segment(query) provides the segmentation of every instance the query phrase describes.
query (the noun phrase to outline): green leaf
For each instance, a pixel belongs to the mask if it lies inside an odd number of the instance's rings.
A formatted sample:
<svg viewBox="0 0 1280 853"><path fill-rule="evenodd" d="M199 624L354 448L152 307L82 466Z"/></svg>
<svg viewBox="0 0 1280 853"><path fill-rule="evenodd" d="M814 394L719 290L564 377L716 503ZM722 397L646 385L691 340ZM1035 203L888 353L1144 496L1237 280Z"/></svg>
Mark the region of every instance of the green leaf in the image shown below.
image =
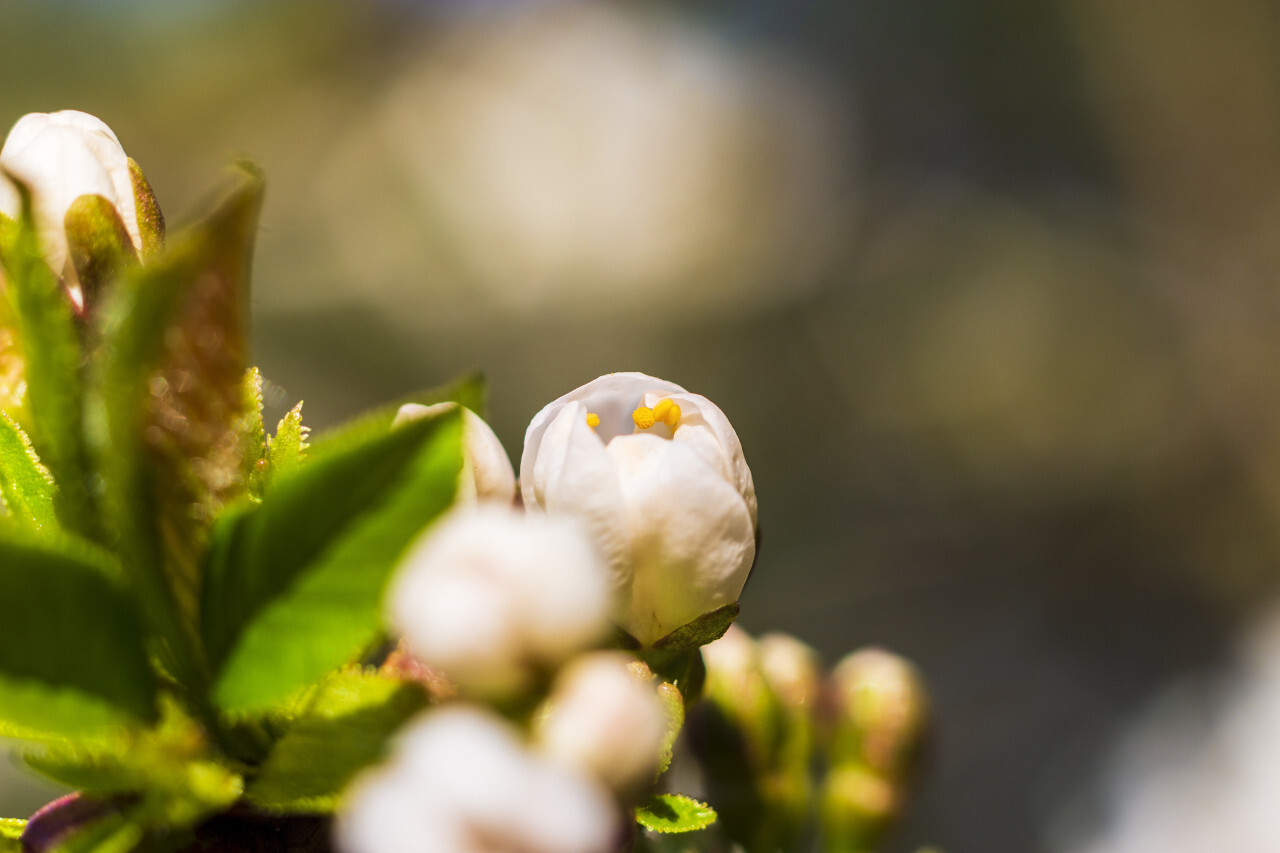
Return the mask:
<svg viewBox="0 0 1280 853"><path fill-rule="evenodd" d="M23 215L12 225L0 230L0 257L7 279L6 293L12 301L25 369L30 420L28 427L33 444L58 483L57 505L64 524L77 532L92 534L96 527L94 509L86 486L89 466L83 435L83 388L81 343L70 298L57 275L48 267L41 252L32 215L30 193L23 183L13 180L22 197Z"/></svg>
<svg viewBox="0 0 1280 853"><path fill-rule="evenodd" d="M98 321L100 342L90 408L90 437L104 481L104 511L156 633L165 639L176 676L190 685L200 670L196 658L199 576L211 522L224 506L244 494L246 457L252 453L245 426L251 417L243 385L247 364L247 294L250 258L264 186L258 173L243 169L235 186L201 225L175 239L169 251L147 266L119 279L104 300Z"/></svg>
<svg viewBox="0 0 1280 853"><path fill-rule="evenodd" d="M358 771L385 758L389 738L402 724L427 705L427 695L419 684L395 680L361 670L337 673L320 686L306 708L274 748L246 792L246 798L257 806L294 813L331 813L340 794Z"/></svg>
<svg viewBox="0 0 1280 853"><path fill-rule="evenodd" d="M0 735L30 738L97 736L111 728L154 717L155 687L146 653L140 622L131 599L110 579L118 570L104 553L66 537L39 537L10 527L0 529L0 600L6 604L6 615L0 621Z"/></svg>
<svg viewBox="0 0 1280 853"><path fill-rule="evenodd" d="M385 584L402 553L424 527L451 503L462 463L460 419L455 412L408 424L308 463L281 478L259 504L250 504L224 518L218 527L207 567L201 628L215 673L214 698L227 711L267 710L353 658L380 635L381 600Z"/></svg>
<svg viewBox="0 0 1280 853"><path fill-rule="evenodd" d="M246 372L242 383L243 417L240 430L246 450L243 471L243 475L248 483L250 498L260 499L265 487L265 471L267 463L268 442L262 417L263 407L263 378L257 367L251 367Z"/></svg>
<svg viewBox="0 0 1280 853"><path fill-rule="evenodd" d="M156 725L146 728L126 728L93 742L59 741L45 744L23 755L24 762L37 772L59 783L96 795L144 792L165 792L203 801L220 802L238 797L240 780L231 770L218 762L203 731L170 695L161 695L161 718Z"/></svg>
<svg viewBox="0 0 1280 853"><path fill-rule="evenodd" d="M0 839L7 841L16 841L20 839L27 823L26 819L10 818L0 818ZM0 849L4 849L1 845Z"/></svg>
<svg viewBox="0 0 1280 853"><path fill-rule="evenodd" d="M279 477L287 475L301 465L305 457L309 428L302 424L301 410L303 403L300 401L282 418L277 427L276 432L269 442L267 470L267 488Z"/></svg>
<svg viewBox="0 0 1280 853"><path fill-rule="evenodd" d="M649 830L661 833L683 833L705 829L715 823L717 816L714 810L707 805L684 795L672 794L662 794L654 797L645 805L636 809L636 820L640 825Z"/></svg>
<svg viewBox="0 0 1280 853"><path fill-rule="evenodd" d="M465 375L446 385L414 393L392 403L379 407L316 437L309 448L309 457L314 458L341 451L345 448L385 433L390 427L397 413L403 405L413 403L428 405L444 402L456 402L483 417L485 408L486 384L483 374L473 373Z"/></svg>
<svg viewBox="0 0 1280 853"><path fill-rule="evenodd" d="M50 474L40 462L26 435L17 424L4 413L0 411L0 493L11 515L37 527L56 526L56 517L54 513L54 487Z"/></svg>

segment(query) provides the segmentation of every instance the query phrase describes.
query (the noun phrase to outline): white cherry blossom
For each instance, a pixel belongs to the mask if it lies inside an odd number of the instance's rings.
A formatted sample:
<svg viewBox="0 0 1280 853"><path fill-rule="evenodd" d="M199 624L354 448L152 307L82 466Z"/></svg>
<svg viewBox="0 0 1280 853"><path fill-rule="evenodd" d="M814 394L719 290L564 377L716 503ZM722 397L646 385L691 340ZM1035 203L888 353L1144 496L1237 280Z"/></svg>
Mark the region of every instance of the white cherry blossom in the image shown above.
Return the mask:
<svg viewBox="0 0 1280 853"><path fill-rule="evenodd" d="M616 373L603 376L550 403L533 419L527 431L521 465L521 491L527 510L580 517L587 523L611 569L615 590L614 621L642 643L648 645L701 615L737 601L756 554L757 507L753 482L737 435L721 410L711 401L669 382L639 373Z"/></svg>

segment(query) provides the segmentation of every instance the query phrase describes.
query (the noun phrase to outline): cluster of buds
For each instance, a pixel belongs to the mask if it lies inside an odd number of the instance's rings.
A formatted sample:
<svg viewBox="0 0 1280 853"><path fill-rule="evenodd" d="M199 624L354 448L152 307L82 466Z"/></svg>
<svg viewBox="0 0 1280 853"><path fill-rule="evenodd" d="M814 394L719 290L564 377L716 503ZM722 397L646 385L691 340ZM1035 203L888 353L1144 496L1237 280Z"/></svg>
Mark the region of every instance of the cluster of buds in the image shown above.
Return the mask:
<svg viewBox="0 0 1280 853"><path fill-rule="evenodd" d="M913 668L899 657L875 648L851 653L828 675L824 675L815 651L790 635L773 633L756 640L735 626L704 650L707 669L705 699L690 719L691 744L707 773L709 798L719 806L725 831L749 853L806 850L813 844L810 827L817 817L822 831L822 849L836 853L866 853L899 816L926 726L926 697Z"/></svg>
<svg viewBox="0 0 1280 853"><path fill-rule="evenodd" d="M350 798L338 839L347 853L395 853L422 835L404 823L429 819L442 849L602 851L616 849L627 836L622 815L650 792L669 758L685 712L681 690L653 674L641 658L716 613L731 619L757 550L755 490L737 436L718 406L671 383L634 372L600 377L550 404L533 419L526 436L517 502L514 471L493 431L472 411L463 410L463 462L456 507L409 552L387 596L388 621L402 640L392 662L395 671L421 676L444 704L413 724L388 765L370 773ZM405 406L395 423L436 415L441 407ZM437 804L426 812L393 818L387 814L430 797ZM699 631L683 639L680 652L697 657ZM489 708L503 709L508 721L500 722ZM485 790L483 779L504 781Z"/></svg>
<svg viewBox="0 0 1280 853"><path fill-rule="evenodd" d="M385 619L399 641L382 674L426 683L435 702L396 737L390 761L363 774L346 797L334 837L342 853L504 853L607 853L625 848L637 831L629 818L659 787L691 707L690 745L705 769L706 793L723 815L722 833L749 853L801 850L811 841L809 826L820 818L825 849L837 853L867 851L897 814L925 725L925 696L913 671L897 657L875 650L852 654L825 678L814 650L783 634L754 639L731 625L759 547L755 488L737 433L716 404L673 383L636 372L602 376L551 402L532 419L525 435L519 479L499 439L479 415L455 402L402 407L392 431L460 407L462 458L453 508L408 550L385 595ZM90 320L100 288L129 265L147 264L164 242L164 222L146 180L106 124L81 112L23 117L0 150L0 241L22 234L24 271L39 270L56 305ZM0 321L0 410L21 410L21 380L12 376L15 325ZM21 278L0 296L19 294Z"/></svg>

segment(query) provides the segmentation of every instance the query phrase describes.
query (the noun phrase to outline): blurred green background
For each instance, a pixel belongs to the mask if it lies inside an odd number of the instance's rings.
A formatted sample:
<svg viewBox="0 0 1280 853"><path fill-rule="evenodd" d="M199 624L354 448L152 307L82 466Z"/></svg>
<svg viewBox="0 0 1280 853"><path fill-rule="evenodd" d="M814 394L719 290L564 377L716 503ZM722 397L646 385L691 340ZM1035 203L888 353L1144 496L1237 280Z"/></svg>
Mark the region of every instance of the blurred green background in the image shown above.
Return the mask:
<svg viewBox="0 0 1280 853"><path fill-rule="evenodd" d="M748 629L794 631L834 660L858 644L882 643L917 660L935 692L939 728L920 800L890 849L935 841L953 853L1054 850L1108 812L1094 784L1118 728L1174 679L1219 665L1240 625L1271 596L1280 556L1280 66L1280 8L1262 0L893 0L739 0L735 2L449 2L0 0L0 126L28 112L78 108L103 117L146 171L173 227L193 213L233 156L259 161L271 180L255 274L255 346L276 415L301 398L310 424L320 429L378 402L479 367L491 378L490 420L517 464L525 424L549 400L605 371L642 369L712 397L736 424L756 479L765 545L742 606ZM7 774L0 784L3 814L25 813L47 795Z"/></svg>

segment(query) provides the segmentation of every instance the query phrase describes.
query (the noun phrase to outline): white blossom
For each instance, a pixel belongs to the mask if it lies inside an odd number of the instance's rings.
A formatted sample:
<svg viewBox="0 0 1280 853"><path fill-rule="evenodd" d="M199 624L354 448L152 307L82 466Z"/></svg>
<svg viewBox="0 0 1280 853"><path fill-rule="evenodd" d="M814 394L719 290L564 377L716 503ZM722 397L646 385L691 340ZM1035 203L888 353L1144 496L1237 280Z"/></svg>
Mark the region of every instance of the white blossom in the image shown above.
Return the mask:
<svg viewBox="0 0 1280 853"><path fill-rule="evenodd" d="M14 219L20 214L21 202L17 189L2 174L8 173L30 187L38 237L50 268L74 288L78 280L70 255L65 226L66 213L76 199L84 195L97 195L106 199L119 214L135 251L142 251L142 239L128 157L113 132L102 120L83 112L68 110L59 112L27 114L13 126L0 152L0 212Z"/></svg>
<svg viewBox="0 0 1280 853"><path fill-rule="evenodd" d="M458 498L463 501L490 500L510 504L515 500L516 480L513 468L504 448L490 426L469 408L462 406L464 466L458 482ZM428 406L419 404L406 404L399 409L393 425L439 414L457 407L457 403L445 402Z"/></svg>
<svg viewBox="0 0 1280 853"><path fill-rule="evenodd" d="M636 372L605 375L554 401L537 414L527 430L521 465L521 492L527 509L581 517L589 526L610 567L615 591L613 619L641 642L648 645L699 616L737 600L755 558L756 500L753 482L737 436L724 413L710 401L669 382Z"/></svg>
<svg viewBox="0 0 1280 853"><path fill-rule="evenodd" d="M601 652L578 658L559 674L536 728L537 742L544 751L561 761L591 774L617 792L628 792L652 781L669 722L650 673L625 653Z"/></svg>
<svg viewBox="0 0 1280 853"><path fill-rule="evenodd" d="M425 713L399 735L391 762L359 778L347 796L337 822L335 836L341 853L603 853L615 847L619 816L611 797L589 778L527 750L510 726L489 712L462 704Z"/></svg>
<svg viewBox="0 0 1280 853"><path fill-rule="evenodd" d="M416 657L441 670L465 694L497 695L523 689L540 668L552 667L600 639L607 628L608 591L605 570L584 530L573 520L532 516L491 503L462 508L443 520L410 552L393 583L389 598L389 617Z"/></svg>

